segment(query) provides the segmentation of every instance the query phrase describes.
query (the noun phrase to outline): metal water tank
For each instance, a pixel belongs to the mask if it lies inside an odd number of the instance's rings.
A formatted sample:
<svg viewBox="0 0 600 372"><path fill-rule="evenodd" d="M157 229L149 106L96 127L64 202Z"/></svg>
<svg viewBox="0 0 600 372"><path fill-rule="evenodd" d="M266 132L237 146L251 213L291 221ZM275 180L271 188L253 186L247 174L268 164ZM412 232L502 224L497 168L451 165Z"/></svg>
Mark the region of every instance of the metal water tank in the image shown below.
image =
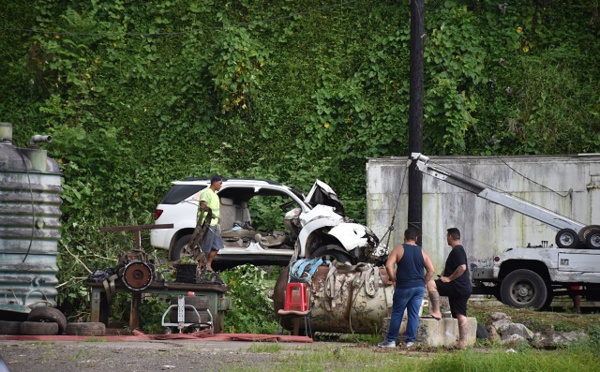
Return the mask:
<svg viewBox="0 0 600 372"><path fill-rule="evenodd" d="M388 326L393 302L394 286L389 280L384 266L379 267L368 264L361 264L353 266L332 264L319 266L307 282L310 316L310 327L313 332L351 333L367 334L376 332ZM273 299L275 314L280 309L284 308L286 286L289 279L289 267L282 270L274 288ZM283 327L289 330L293 329L293 321L282 319L281 323ZM400 335L405 333L407 318L406 311L400 327ZM423 312L423 305L420 306L419 315Z"/></svg>
<svg viewBox="0 0 600 372"><path fill-rule="evenodd" d="M29 305L46 300L55 306L56 300L58 242L60 238L61 194L61 173L57 162L47 157L47 152L38 146L38 142L51 142L51 136L32 136L28 148L19 148L12 143L12 125L8 123L0 123L0 319L18 319L30 311Z"/></svg>

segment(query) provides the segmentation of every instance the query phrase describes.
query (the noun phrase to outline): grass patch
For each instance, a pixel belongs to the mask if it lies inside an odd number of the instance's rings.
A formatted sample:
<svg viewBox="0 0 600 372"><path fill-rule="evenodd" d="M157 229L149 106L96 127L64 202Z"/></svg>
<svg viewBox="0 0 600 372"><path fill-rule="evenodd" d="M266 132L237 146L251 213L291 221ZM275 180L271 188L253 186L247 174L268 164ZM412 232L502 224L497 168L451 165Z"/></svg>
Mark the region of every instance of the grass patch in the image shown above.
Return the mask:
<svg viewBox="0 0 600 372"><path fill-rule="evenodd" d="M108 341L104 338L89 337L89 338L84 339L84 342L106 342Z"/></svg>
<svg viewBox="0 0 600 372"><path fill-rule="evenodd" d="M84 349L80 349L74 354L67 355L64 357L68 360L76 360L88 358L92 355L92 352L89 350Z"/></svg>
<svg viewBox="0 0 600 372"><path fill-rule="evenodd" d="M249 349L248 348L248 352L257 353L277 353L283 350L283 347L277 343L253 343Z"/></svg>
<svg viewBox="0 0 600 372"><path fill-rule="evenodd" d="M507 353L505 349L469 349L464 351L408 352L400 349L384 350L373 347L356 347L330 346L325 348L313 349L309 352L305 352L281 355L273 363L271 369L280 372L292 372L305 371L309 372L332 371L375 371L379 372L394 371L436 371L444 372L469 371L502 372L517 371L521 372L534 371L587 371L600 370L600 359L597 352L578 348L574 349L548 351L529 349ZM258 367L245 366L238 368L233 368L232 371L261 371Z"/></svg>

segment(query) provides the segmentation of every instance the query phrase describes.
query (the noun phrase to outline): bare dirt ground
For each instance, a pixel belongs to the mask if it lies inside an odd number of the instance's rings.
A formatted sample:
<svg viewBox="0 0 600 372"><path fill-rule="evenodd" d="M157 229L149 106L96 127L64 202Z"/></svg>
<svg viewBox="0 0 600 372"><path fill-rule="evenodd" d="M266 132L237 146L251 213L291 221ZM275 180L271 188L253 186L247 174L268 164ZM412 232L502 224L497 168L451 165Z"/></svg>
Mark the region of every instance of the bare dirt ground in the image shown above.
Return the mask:
<svg viewBox="0 0 600 372"><path fill-rule="evenodd" d="M272 370L273 361L289 353L309 352L315 348L322 347L329 343L277 343L283 350L276 353L260 352L253 351L253 347L269 347L267 342L258 346L253 342L229 341L170 341L116 342L36 341L0 341L0 354L11 372L50 372L54 371L69 372L89 371L93 372L124 371L139 372L162 371L225 371L249 369L267 371Z"/></svg>

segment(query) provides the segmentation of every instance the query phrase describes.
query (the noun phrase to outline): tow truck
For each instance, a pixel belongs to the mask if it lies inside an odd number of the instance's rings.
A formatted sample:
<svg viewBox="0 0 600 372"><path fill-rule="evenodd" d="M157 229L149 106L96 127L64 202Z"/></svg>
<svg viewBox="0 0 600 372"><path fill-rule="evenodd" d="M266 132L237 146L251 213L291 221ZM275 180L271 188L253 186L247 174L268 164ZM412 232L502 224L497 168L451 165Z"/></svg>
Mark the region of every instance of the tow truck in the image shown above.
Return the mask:
<svg viewBox="0 0 600 372"><path fill-rule="evenodd" d="M545 241L538 246L523 248L511 248L489 260L471 263L471 271L474 294L492 295L504 304L518 308L529 307L539 311L549 307L555 296L581 295L592 301L600 300L600 225L587 225L529 202L493 189L481 182L435 164L426 156L420 153L411 153L411 159L415 162L418 170L433 177L470 192L485 200L512 210L542 222L558 230L555 239L556 247Z"/></svg>

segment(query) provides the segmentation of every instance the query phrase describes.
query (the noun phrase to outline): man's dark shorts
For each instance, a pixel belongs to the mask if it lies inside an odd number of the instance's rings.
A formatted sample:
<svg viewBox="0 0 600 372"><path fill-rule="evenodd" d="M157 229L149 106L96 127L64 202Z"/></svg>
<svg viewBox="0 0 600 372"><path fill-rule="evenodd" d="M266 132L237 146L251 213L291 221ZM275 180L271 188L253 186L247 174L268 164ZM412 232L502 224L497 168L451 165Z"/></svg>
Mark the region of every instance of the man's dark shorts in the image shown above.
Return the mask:
<svg viewBox="0 0 600 372"><path fill-rule="evenodd" d="M224 244L221 235L217 226L211 226L206 232L205 240L203 244L200 249L207 255L211 252L211 250L217 251L223 248Z"/></svg>
<svg viewBox="0 0 600 372"><path fill-rule="evenodd" d="M457 318L457 315L462 315L467 316L467 302L471 295L471 291L468 291L461 287L457 286L452 282L447 283L443 282L439 279L435 280L435 281L439 295L442 296L447 296L449 300L450 309L453 317Z"/></svg>

